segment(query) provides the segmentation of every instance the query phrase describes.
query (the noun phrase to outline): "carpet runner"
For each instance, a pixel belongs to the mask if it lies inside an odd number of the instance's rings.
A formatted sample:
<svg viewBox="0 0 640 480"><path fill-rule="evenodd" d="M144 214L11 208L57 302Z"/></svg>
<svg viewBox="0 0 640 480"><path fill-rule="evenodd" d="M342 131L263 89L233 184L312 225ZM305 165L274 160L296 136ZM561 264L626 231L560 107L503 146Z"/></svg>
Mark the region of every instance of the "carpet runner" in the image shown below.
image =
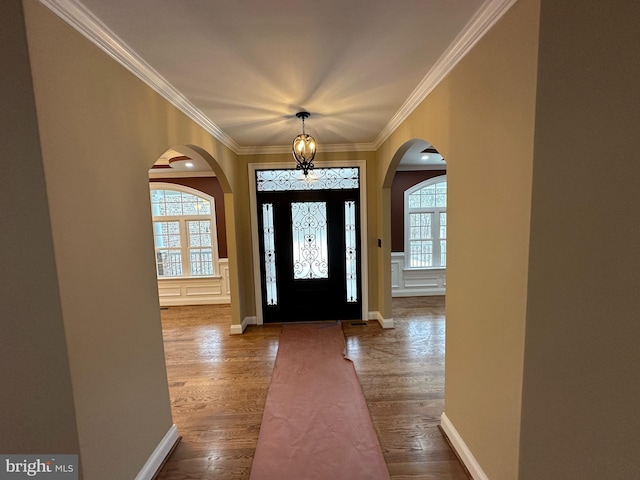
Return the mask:
<svg viewBox="0 0 640 480"><path fill-rule="evenodd" d="M381 450L353 364L344 357L345 341L340 323L285 325L283 326L250 477L253 480L389 480L389 474Z"/></svg>

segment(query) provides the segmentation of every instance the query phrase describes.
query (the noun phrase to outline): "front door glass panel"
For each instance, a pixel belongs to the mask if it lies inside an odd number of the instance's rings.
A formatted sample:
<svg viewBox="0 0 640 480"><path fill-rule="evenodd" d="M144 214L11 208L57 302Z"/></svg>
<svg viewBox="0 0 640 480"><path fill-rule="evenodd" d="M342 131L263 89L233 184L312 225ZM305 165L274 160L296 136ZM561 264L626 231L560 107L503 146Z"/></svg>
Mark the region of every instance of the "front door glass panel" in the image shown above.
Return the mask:
<svg viewBox="0 0 640 480"><path fill-rule="evenodd" d="M291 202L291 209L293 256L293 272L295 280L304 279L328 279L328 255L327 232L327 215L326 202Z"/></svg>
<svg viewBox="0 0 640 480"><path fill-rule="evenodd" d="M345 253L346 293L346 299L348 303L353 303L358 301L357 286L358 279L357 272L357 254L356 231L356 214L355 210L356 206L355 201L347 201L344 203L345 217Z"/></svg>
<svg viewBox="0 0 640 480"><path fill-rule="evenodd" d="M262 204L263 224L264 260L266 292L266 299L267 305L277 305L277 292L276 269L275 244L274 233L273 204L269 203Z"/></svg>

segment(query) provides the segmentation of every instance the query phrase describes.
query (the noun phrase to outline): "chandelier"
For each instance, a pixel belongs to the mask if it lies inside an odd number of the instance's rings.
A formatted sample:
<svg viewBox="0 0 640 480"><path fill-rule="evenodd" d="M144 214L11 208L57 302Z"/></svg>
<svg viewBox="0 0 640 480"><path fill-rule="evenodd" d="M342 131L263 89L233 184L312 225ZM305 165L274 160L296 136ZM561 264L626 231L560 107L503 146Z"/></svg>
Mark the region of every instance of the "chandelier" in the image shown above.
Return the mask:
<svg viewBox="0 0 640 480"><path fill-rule="evenodd" d="M304 124L305 119L310 116L310 112L299 112L295 115L302 120L302 133L297 136L293 141L292 148L292 153L296 162L296 169L302 169L305 176L314 168L313 160L316 152L316 142L313 137L305 133Z"/></svg>

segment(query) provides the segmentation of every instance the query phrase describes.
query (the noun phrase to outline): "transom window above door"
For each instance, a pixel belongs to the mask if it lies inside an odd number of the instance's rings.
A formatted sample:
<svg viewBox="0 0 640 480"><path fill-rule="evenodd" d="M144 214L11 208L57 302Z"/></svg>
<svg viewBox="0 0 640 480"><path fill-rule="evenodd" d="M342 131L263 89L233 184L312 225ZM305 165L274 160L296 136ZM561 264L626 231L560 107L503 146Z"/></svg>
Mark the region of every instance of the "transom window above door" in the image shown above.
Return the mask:
<svg viewBox="0 0 640 480"><path fill-rule="evenodd" d="M259 192L282 191L330 190L353 189L359 188L359 167L341 167L339 168L316 168L305 177L299 170L290 169L276 170L260 170L256 171L256 190Z"/></svg>

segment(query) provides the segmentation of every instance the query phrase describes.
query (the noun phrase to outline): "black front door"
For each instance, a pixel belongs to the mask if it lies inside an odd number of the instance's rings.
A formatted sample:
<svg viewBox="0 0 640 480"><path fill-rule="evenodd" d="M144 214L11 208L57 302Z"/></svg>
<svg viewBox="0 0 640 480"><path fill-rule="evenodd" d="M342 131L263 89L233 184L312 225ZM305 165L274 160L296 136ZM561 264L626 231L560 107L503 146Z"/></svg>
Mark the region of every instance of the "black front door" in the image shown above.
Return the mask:
<svg viewBox="0 0 640 480"><path fill-rule="evenodd" d="M322 320L360 319L362 314L359 246L360 242L359 189L337 190L257 192L259 226L263 319L265 323Z"/></svg>

